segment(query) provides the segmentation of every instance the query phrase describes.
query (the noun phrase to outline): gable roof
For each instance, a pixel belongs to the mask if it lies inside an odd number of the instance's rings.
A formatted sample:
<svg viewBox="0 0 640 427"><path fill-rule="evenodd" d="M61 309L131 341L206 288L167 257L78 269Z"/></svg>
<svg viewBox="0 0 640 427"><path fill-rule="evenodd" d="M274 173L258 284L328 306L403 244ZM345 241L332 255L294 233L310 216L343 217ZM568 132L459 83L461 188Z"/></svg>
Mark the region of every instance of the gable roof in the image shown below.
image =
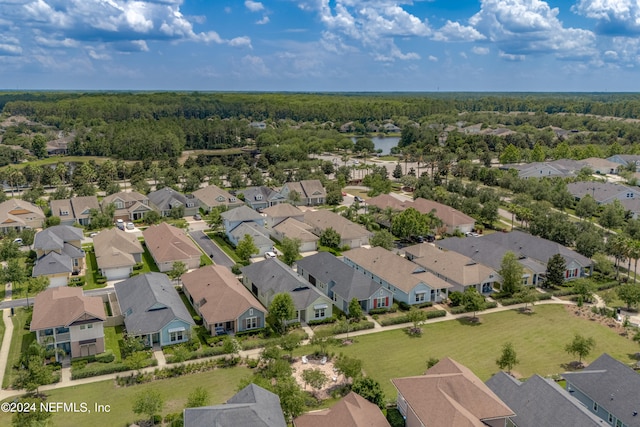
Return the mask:
<svg viewBox="0 0 640 427"><path fill-rule="evenodd" d="M144 252L141 244L134 234L124 232L116 228L100 231L93 239L94 245L94 250L98 266L102 269L107 268L113 268L134 265L135 261L133 254L140 254Z"/></svg>
<svg viewBox="0 0 640 427"><path fill-rule="evenodd" d="M351 301L354 297L361 301L369 298L377 292L382 286L374 281L369 277L349 266L328 252L319 252L315 254L297 261L298 271L302 269L312 275L320 281L327 284L331 282L335 283L331 291L340 296L346 301Z"/></svg>
<svg viewBox="0 0 640 427"><path fill-rule="evenodd" d="M33 331L57 327L67 327L82 316L86 314L91 317L101 320L105 320L106 316L103 303L101 297L93 297L85 296L81 288L69 287L57 287L44 290L35 297L32 320L30 326L30 330Z"/></svg>
<svg viewBox="0 0 640 427"><path fill-rule="evenodd" d="M303 212L296 207L288 203L280 203L273 206L264 209L263 213L267 214L269 217L276 218L288 217L303 216Z"/></svg>
<svg viewBox="0 0 640 427"><path fill-rule="evenodd" d="M73 212L73 208L72 208L70 199L61 199L59 200L50 200L49 203L52 215L61 217L61 219L66 221L66 218L74 218Z"/></svg>
<svg viewBox="0 0 640 427"><path fill-rule="evenodd" d="M607 170L607 172L612 169L615 170L619 168L620 164L609 160L595 157L592 157L580 160L587 166L595 170Z"/></svg>
<svg viewBox="0 0 640 427"><path fill-rule="evenodd" d="M304 310L312 303L319 298L328 299L328 298L302 277L276 258L271 258L263 261L254 263L241 269L243 276L250 280L263 294L271 294L271 296L280 293L289 293L292 297L296 310Z"/></svg>
<svg viewBox="0 0 640 427"><path fill-rule="evenodd" d="M436 216L441 219L444 224L450 226L457 226L476 223L474 219L458 210L446 205L434 201L421 198L416 198L410 206L413 207L421 213L424 214L434 211Z"/></svg>
<svg viewBox="0 0 640 427"><path fill-rule="evenodd" d="M338 426L361 427L389 427L390 425L379 408L353 391L338 401L335 405L328 409L320 411L311 412L298 417L293 422L294 427L317 427Z"/></svg>
<svg viewBox="0 0 640 427"><path fill-rule="evenodd" d="M266 231L263 227L252 222L243 222L232 230L230 234L236 238L239 241L243 239L245 235L249 235L253 238L255 246L259 248L267 246L273 246L274 242L269 238Z"/></svg>
<svg viewBox="0 0 640 427"><path fill-rule="evenodd" d="M390 207L395 210L401 211L412 205L411 201L404 202L389 194L381 194L367 200L367 204L371 206L375 206L382 210L386 208Z"/></svg>
<svg viewBox="0 0 640 427"><path fill-rule="evenodd" d="M463 286L480 284L492 275L497 276L497 272L490 268L466 256L453 251L443 251L428 243L423 243L405 248L405 252L408 256L414 256L411 261L427 269L440 277L445 277Z"/></svg>
<svg viewBox="0 0 640 427"><path fill-rule="evenodd" d="M515 413L477 377L467 368L448 358L444 358L430 369L422 376L392 379L393 383L409 406L425 427L438 427L442 426L463 427L477 427L486 426L483 420L511 417Z"/></svg>
<svg viewBox="0 0 640 427"><path fill-rule="evenodd" d="M310 180L295 181L289 182L283 184L291 191L295 191L299 193L301 198L314 198L323 197L326 195L326 191L322 184L320 180L314 179Z"/></svg>
<svg viewBox="0 0 640 427"><path fill-rule="evenodd" d="M306 211L304 214L304 222L314 227L314 229L321 230L323 231L329 228L333 228L341 237L344 240L350 240L364 237L368 237L372 235L367 229L355 223L336 213L322 209L324 210L310 211Z"/></svg>
<svg viewBox="0 0 640 427"><path fill-rule="evenodd" d="M272 427L287 427L280 405L280 401L277 395L251 383L227 401L227 403L222 405L184 409L184 427L227 427L231 426Z"/></svg>
<svg viewBox="0 0 640 427"><path fill-rule="evenodd" d="M169 187L165 187L161 189L148 194L149 201L155 205L159 209L165 211L180 206L185 206L189 203L193 203L195 207L198 206L198 199L193 194L185 195Z"/></svg>
<svg viewBox="0 0 640 427"><path fill-rule="evenodd" d="M135 335L147 334L157 332L176 318L181 320L191 325L195 324L177 292L165 274L151 272L142 275L138 275L117 283L114 286L119 304L124 317L125 326L128 332Z"/></svg>
<svg viewBox="0 0 640 427"><path fill-rule="evenodd" d="M608 182L592 182L594 181L584 182L580 181L567 184L567 191L576 198L581 199L587 195L591 195L597 203L607 203L611 198L615 197L621 193L629 193L636 197L640 196L638 190L624 185Z"/></svg>
<svg viewBox="0 0 640 427"><path fill-rule="evenodd" d="M265 203L275 198L283 198L280 194L268 187L264 186L254 186L252 187L248 187L242 191L246 203L251 204L257 202L261 203Z"/></svg>
<svg viewBox="0 0 640 427"><path fill-rule="evenodd" d="M421 283L425 284L432 289L446 289L454 286L428 272L422 267L396 254L381 247L373 247L369 249L363 248L353 249L343 253L344 258L349 260L408 294L414 288Z"/></svg>
<svg viewBox="0 0 640 427"><path fill-rule="evenodd" d="M71 273L73 270L73 260L65 254L60 254L54 251L52 251L37 260L37 261L33 267L32 273L32 277L44 276L64 273Z"/></svg>
<svg viewBox="0 0 640 427"><path fill-rule="evenodd" d="M194 303L198 304L200 313L208 324L217 323L236 319L250 308L256 308L262 311L266 311L250 292L243 286L228 268L218 265L209 265L190 272L183 275L181 279L183 286L193 298Z"/></svg>
<svg viewBox="0 0 640 427"><path fill-rule="evenodd" d="M100 210L100 206L98 200L96 196L81 196L77 197L74 197L69 200L73 209L73 214L76 219L82 219L90 217L89 210L94 209Z"/></svg>
<svg viewBox="0 0 640 427"><path fill-rule="evenodd" d="M33 246L35 250L39 249L44 251L51 250L61 250L63 247L65 242L76 241L81 241L84 237L82 230L76 227L64 225L59 225L47 228L37 233L34 238Z"/></svg>
<svg viewBox="0 0 640 427"><path fill-rule="evenodd" d="M259 213L245 205L240 206L222 213L221 216L224 220L231 222L243 222L256 221L263 220L263 218Z"/></svg>
<svg viewBox="0 0 640 427"><path fill-rule="evenodd" d="M20 199L12 198L0 203L0 224L12 225L16 223L23 225L27 223L19 216L27 214L33 214L35 218L42 219L44 220L45 216L41 208L34 204Z"/></svg>
<svg viewBox="0 0 640 427"><path fill-rule="evenodd" d="M640 418L637 414L640 410L640 403L638 399L638 390L640 390L640 375L629 367L604 352L601 356L581 371L569 372L562 374L569 386L579 390L623 422L630 427L640 427Z"/></svg>
<svg viewBox="0 0 640 427"><path fill-rule="evenodd" d="M302 243L309 242L317 242L320 238L311 232L312 228L310 225L290 217L272 227L276 232L280 233L286 237L293 239L299 239Z"/></svg>
<svg viewBox="0 0 640 427"><path fill-rule="evenodd" d="M150 226L142 233L147 247L153 256L156 262L168 262L194 258L199 258L202 253L191 239L186 235L184 231L165 222L159 224Z"/></svg>
<svg viewBox="0 0 640 427"><path fill-rule="evenodd" d="M606 422L592 413L578 400L552 380L535 375L523 382L516 379L501 370L485 383L491 390L515 412L516 416L512 418L518 427L561 426L577 426L584 427L607 426Z"/></svg>
<svg viewBox="0 0 640 427"><path fill-rule="evenodd" d="M102 205L104 206L113 203L117 200L120 200L126 203L142 202L148 199L147 196L141 194L141 193L134 191L128 192L120 192L109 195L102 199Z"/></svg>
<svg viewBox="0 0 640 427"><path fill-rule="evenodd" d="M208 185L207 187L201 188L193 192L193 195L199 199L204 204L210 207L224 205L226 206L234 204L241 204L242 202L225 190L222 189L215 185Z"/></svg>

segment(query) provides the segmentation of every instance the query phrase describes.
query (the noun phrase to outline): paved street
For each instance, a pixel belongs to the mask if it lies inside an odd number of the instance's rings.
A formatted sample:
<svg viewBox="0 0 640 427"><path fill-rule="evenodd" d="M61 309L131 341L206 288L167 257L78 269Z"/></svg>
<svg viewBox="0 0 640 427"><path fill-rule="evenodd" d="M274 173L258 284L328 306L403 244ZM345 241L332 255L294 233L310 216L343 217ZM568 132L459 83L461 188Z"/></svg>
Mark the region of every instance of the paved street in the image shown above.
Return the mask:
<svg viewBox="0 0 640 427"><path fill-rule="evenodd" d="M190 231L189 234L193 239L202 249L206 254L210 255L215 264L225 266L229 268L233 267L235 263L232 259L228 257L224 251L217 246L203 231Z"/></svg>

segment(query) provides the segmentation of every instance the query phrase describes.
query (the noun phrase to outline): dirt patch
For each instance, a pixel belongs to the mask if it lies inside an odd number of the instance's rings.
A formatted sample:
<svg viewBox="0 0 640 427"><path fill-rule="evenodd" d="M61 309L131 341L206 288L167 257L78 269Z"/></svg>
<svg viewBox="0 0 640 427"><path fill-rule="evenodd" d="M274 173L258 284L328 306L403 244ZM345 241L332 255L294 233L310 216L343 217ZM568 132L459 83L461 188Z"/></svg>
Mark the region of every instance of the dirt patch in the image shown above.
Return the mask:
<svg viewBox="0 0 640 427"><path fill-rule="evenodd" d="M591 306L586 306L580 307L573 305L565 305L565 310L566 310L574 315L591 321L596 322L613 330L619 335L629 338L633 338L626 328L621 323L610 317L606 317L595 313L591 310Z"/></svg>
<svg viewBox="0 0 640 427"><path fill-rule="evenodd" d="M343 375L335 371L333 360L328 360L323 364L321 359L313 359L308 356L305 356L307 363L303 363L303 358L297 358L292 364L293 376L302 389L314 392L316 398L323 400L330 397L331 390L335 389L338 386L345 384L346 380ZM311 386L307 385L306 388L302 376L303 372L308 369L317 369L323 372L326 376L328 380L322 389L318 390L314 390Z"/></svg>

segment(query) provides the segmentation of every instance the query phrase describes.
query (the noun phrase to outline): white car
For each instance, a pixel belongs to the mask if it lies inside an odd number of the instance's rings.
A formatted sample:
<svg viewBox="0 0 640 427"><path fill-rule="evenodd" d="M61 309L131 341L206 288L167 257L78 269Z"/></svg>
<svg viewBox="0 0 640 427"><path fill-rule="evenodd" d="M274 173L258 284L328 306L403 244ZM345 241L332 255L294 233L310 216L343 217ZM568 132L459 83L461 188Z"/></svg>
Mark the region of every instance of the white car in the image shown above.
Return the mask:
<svg viewBox="0 0 640 427"><path fill-rule="evenodd" d="M264 255L265 259L275 258L277 257L276 253L275 253L271 251L268 251L267 253L266 251Z"/></svg>
<svg viewBox="0 0 640 427"><path fill-rule="evenodd" d="M478 233L474 232L467 232L464 234L468 237L479 237L480 235Z"/></svg>
<svg viewBox="0 0 640 427"><path fill-rule="evenodd" d="M135 227L134 223L130 222L129 221L126 225L126 228L129 230L133 230Z"/></svg>
<svg viewBox="0 0 640 427"><path fill-rule="evenodd" d="M13 243L15 243L22 246L23 242L22 238L17 238L15 239L14 239Z"/></svg>

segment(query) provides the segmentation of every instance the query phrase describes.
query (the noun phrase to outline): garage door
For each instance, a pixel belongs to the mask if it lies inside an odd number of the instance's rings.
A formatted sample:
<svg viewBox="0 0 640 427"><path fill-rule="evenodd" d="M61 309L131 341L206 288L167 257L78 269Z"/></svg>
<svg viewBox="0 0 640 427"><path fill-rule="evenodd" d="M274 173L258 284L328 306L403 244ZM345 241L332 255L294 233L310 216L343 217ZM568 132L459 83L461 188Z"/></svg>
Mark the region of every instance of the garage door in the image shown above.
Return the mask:
<svg viewBox="0 0 640 427"><path fill-rule="evenodd" d="M50 287L58 287L67 285L67 277L63 276L59 277L56 277L50 278Z"/></svg>
<svg viewBox="0 0 640 427"><path fill-rule="evenodd" d="M129 278L131 271L132 270L128 267L122 267L124 268L120 268L108 269L105 271L107 280L116 280Z"/></svg>

